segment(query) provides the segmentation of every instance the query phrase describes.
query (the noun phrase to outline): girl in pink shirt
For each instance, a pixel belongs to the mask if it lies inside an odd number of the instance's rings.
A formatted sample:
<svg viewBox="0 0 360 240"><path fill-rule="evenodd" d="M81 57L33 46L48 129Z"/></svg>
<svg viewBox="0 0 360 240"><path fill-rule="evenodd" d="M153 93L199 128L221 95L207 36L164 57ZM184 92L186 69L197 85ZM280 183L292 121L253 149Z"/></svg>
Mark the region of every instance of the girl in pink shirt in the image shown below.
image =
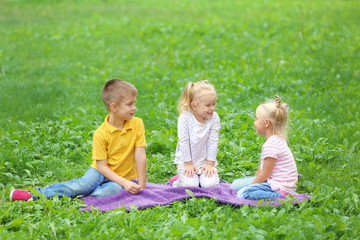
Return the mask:
<svg viewBox="0 0 360 240"><path fill-rule="evenodd" d="M297 167L293 155L286 142L286 125L288 117L288 104L281 104L281 98L276 95L276 100L264 103L259 106L256 111L256 119L254 123L257 133L257 134L265 136L266 140L262 148L260 166L254 177L246 177L234 180L231 186L233 189L237 191L237 197L247 199L251 199L256 200L273 198L289 194L294 195L296 190L296 183L298 179Z"/></svg>

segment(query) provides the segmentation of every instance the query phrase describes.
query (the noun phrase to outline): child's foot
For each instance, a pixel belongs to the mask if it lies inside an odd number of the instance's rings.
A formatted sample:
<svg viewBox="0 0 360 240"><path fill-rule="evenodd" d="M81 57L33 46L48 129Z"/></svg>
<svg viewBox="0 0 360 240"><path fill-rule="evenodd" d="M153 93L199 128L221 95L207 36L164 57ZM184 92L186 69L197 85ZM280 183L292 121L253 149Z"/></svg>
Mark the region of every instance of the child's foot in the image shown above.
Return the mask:
<svg viewBox="0 0 360 240"><path fill-rule="evenodd" d="M175 180L174 182L173 180L172 187L176 187L174 188L180 187L180 181L179 180Z"/></svg>
<svg viewBox="0 0 360 240"><path fill-rule="evenodd" d="M22 190L17 189L13 190L10 194L10 201L27 201L31 199L31 195L30 191L26 190Z"/></svg>
<svg viewBox="0 0 360 240"><path fill-rule="evenodd" d="M170 180L170 183L174 183L177 179L178 181L178 175L173 176Z"/></svg>

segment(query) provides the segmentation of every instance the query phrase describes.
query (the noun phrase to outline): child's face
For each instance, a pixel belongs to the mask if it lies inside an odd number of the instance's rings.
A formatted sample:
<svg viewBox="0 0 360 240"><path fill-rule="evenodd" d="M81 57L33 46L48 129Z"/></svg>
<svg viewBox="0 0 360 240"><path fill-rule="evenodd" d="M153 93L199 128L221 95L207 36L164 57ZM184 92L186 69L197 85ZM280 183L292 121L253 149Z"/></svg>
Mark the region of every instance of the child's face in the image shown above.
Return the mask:
<svg viewBox="0 0 360 240"><path fill-rule="evenodd" d="M254 122L254 125L257 131L257 134L260 135L264 135L266 130L266 121L259 117L257 113L256 118Z"/></svg>
<svg viewBox="0 0 360 240"><path fill-rule="evenodd" d="M116 107L116 113L115 113L118 118L122 120L130 120L133 118L136 108L135 104L136 102L136 96L131 94L127 95L126 95Z"/></svg>
<svg viewBox="0 0 360 240"><path fill-rule="evenodd" d="M197 120L202 123L205 123L206 119L207 119L211 118L216 108L216 96L213 94L208 94L204 95L202 100L198 103L192 102L191 105L194 114Z"/></svg>

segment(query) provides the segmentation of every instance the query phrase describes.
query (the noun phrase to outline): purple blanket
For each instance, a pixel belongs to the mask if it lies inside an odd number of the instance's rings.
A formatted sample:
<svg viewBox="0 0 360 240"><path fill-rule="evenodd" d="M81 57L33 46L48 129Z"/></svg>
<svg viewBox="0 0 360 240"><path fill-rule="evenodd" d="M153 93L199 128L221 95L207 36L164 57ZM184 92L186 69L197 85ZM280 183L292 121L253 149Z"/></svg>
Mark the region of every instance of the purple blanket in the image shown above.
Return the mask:
<svg viewBox="0 0 360 240"><path fill-rule="evenodd" d="M137 209L144 209L153 207L159 205L168 205L176 201L181 201L193 197L187 193L186 189L190 190L194 195L194 197L199 197L214 198L218 203L229 204L236 206L242 206L246 204L250 206L267 205L278 206L282 204L284 197L280 197L264 201L260 200L260 205L259 201L240 199L236 197L236 192L230 188L230 183L221 182L219 187L208 189L197 187L192 187L184 188L186 187L173 188L171 183L156 184L152 183L147 183L146 189L141 191L139 194L135 195L131 194L126 191L122 191L117 194L99 199L89 196L82 198L87 206L88 207L81 208L82 211L92 211L91 205L95 208L97 208L102 212L125 207L129 211L131 205L136 205ZM299 203L310 198L310 196L306 194L294 195L295 199L291 201L295 204ZM136 182L138 181L134 180L132 181Z"/></svg>

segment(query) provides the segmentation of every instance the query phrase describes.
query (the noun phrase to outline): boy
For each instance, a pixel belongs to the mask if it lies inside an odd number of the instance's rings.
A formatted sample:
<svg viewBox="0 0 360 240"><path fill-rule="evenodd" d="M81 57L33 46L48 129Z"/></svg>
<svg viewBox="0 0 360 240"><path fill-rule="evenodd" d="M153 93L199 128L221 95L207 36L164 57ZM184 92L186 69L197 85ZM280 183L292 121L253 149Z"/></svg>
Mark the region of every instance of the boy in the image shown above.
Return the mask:
<svg viewBox="0 0 360 240"><path fill-rule="evenodd" d="M146 174L145 131L142 119L134 117L137 89L131 84L125 81L117 79L112 79L105 83L102 90L102 98L105 106L109 113L102 125L94 132L92 157L94 162L81 178L48 186L42 189L36 188L42 195L43 192L48 199L56 195L60 197L65 196L72 197L89 195L98 198L114 195L124 189L130 193L137 194L146 187ZM30 199L36 200L40 197L35 196L28 191L15 189L10 194L10 200L14 201L18 200L27 201ZM138 178L138 184L129 181Z"/></svg>

